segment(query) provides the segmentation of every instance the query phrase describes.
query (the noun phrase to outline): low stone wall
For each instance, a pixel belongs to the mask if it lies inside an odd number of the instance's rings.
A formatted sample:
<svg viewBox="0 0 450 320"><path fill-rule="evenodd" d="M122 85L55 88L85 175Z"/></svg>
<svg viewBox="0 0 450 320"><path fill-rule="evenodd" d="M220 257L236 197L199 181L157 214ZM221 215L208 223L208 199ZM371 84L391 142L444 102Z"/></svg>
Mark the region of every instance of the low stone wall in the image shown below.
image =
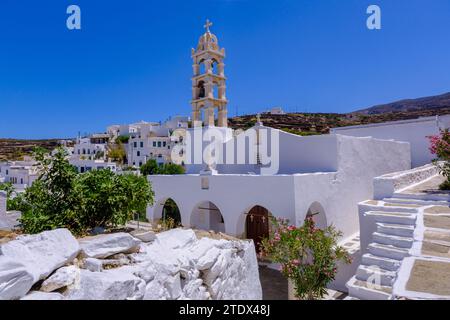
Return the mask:
<svg viewBox="0 0 450 320"><path fill-rule="evenodd" d="M424 166L409 170L387 174L379 177L374 178L373 182L374 188L374 200L380 200L390 197L396 192L407 187L425 180L429 178L438 174L439 172L438 168L434 164L429 164Z"/></svg>
<svg viewBox="0 0 450 320"><path fill-rule="evenodd" d="M143 300L167 299L220 300L262 300L262 293L254 244L250 241L215 239L207 237L198 238L192 229L175 229L157 234L141 234L115 233L77 239L66 229L58 229L34 235L21 236L0 246L0 300L22 299L27 300Z"/></svg>

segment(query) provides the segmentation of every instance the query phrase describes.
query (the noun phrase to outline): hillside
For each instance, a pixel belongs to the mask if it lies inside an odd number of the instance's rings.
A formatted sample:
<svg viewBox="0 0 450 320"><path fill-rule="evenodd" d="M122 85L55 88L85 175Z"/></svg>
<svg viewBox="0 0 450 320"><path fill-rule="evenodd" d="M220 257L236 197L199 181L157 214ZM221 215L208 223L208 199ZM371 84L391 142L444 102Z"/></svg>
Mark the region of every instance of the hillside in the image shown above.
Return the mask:
<svg viewBox="0 0 450 320"><path fill-rule="evenodd" d="M423 117L438 115L450 114L450 107L446 108L417 110L401 112L393 112L378 114L350 113L351 114L335 114L313 113L309 114L301 113L296 113L281 115L277 115L261 114L261 120L264 125L301 135L327 134L331 128L374 123L412 119ZM256 122L256 115L246 115L228 119L229 126L235 129L247 129L253 126Z"/></svg>
<svg viewBox="0 0 450 320"><path fill-rule="evenodd" d="M441 95L426 97L415 99L406 99L386 104L374 106L370 108L357 111L354 113L371 114L380 114L392 112L424 111L424 112L432 110L436 111L441 109L450 110L450 92Z"/></svg>
<svg viewBox="0 0 450 320"><path fill-rule="evenodd" d="M450 114L450 93L440 95L415 99L407 99L391 103L376 106L346 114L324 113L294 113L282 115L277 115L261 114L261 120L265 125L290 132L302 135L323 134L329 133L330 128L337 127L394 121L411 119L415 119L421 117ZM256 115L245 115L236 117L229 119L229 126L235 129L246 129L252 126L256 123Z"/></svg>
<svg viewBox="0 0 450 320"><path fill-rule="evenodd" d="M44 148L48 150L53 150L58 144L59 139L41 140L29 140L7 139L0 139L0 161L7 160L21 160L24 155L31 155L34 147L40 147Z"/></svg>

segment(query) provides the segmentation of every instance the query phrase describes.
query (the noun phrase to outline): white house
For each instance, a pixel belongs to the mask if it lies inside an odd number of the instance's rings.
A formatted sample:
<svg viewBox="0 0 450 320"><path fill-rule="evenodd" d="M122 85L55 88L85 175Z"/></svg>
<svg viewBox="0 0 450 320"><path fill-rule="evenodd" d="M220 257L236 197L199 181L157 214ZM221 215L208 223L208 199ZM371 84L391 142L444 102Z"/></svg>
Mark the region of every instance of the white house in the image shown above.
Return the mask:
<svg viewBox="0 0 450 320"><path fill-rule="evenodd" d="M430 163L435 157L429 150L430 143L427 136L435 135L439 134L439 129L445 129L450 127L450 115L444 115L446 116L426 117L415 119L372 124L337 128L330 129L331 134L339 134L360 137L370 136L375 138L409 142L411 146L411 153L412 167L418 167Z"/></svg>
<svg viewBox="0 0 450 320"><path fill-rule="evenodd" d="M9 182L13 184L16 190L20 191L31 185L38 177L39 173L36 167L36 162L32 160L26 161L18 161L6 162L0 163L0 176L4 182Z"/></svg>
<svg viewBox="0 0 450 320"><path fill-rule="evenodd" d="M82 138L78 138L73 150L73 155L81 159L87 159L91 160L96 159L104 159L106 155L107 145L107 141L108 141L106 137L97 137L100 135L93 135L91 136Z"/></svg>
<svg viewBox="0 0 450 320"><path fill-rule="evenodd" d="M127 146L127 153L128 165L136 167L140 167L150 159L154 159L160 164L171 162L171 152L174 145L181 143L184 132L188 127L189 117L176 116L168 119L165 123L161 124L160 123L142 122L134 124L133 127L137 128L135 131L128 134L129 138ZM182 132L178 135L173 135L173 131Z"/></svg>
<svg viewBox="0 0 450 320"><path fill-rule="evenodd" d="M266 114L275 115L284 115L285 113L285 111L281 108L283 107L273 107L265 113L268 113Z"/></svg>
<svg viewBox="0 0 450 320"><path fill-rule="evenodd" d="M117 164L114 162L110 162L103 160L85 159L81 159L74 157L73 157L69 159L69 163L74 166L76 167L78 172L81 173L87 172L93 170L110 169L111 171L116 172L117 170Z"/></svg>

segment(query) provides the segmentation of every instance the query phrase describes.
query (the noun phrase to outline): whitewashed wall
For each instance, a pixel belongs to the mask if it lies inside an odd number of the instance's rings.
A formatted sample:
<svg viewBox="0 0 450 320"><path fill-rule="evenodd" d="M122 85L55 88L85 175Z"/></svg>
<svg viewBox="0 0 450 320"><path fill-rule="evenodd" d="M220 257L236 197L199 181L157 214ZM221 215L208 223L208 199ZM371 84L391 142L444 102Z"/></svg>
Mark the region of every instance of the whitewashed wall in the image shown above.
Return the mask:
<svg viewBox="0 0 450 320"><path fill-rule="evenodd" d="M148 208L147 217L152 220L160 218L163 204L168 198L172 198L180 208L183 225L189 226L194 208L201 202L210 201L214 203L223 215L225 222L225 232L242 237L244 231L246 214L255 205L263 206L275 216L287 218L298 226L302 224L310 206L314 203L318 203L323 207L328 224L335 224L347 237L358 231L358 218L357 203L371 197L373 193L372 178L390 172L410 169L410 155L408 143L378 140L371 138L359 138L339 136L328 136L325 142L334 141L335 146L329 147L325 143L320 149L320 144L310 143L311 147L316 146L315 154L323 153L322 157L334 159L338 166L337 171L293 174L281 174L270 176L239 174L221 174L209 176L191 175L167 176L149 176L155 192L155 206ZM290 154L283 157L302 158L303 154L309 155L306 148L300 155L294 148ZM209 189L202 189L202 179L208 179ZM298 138L302 141L315 142L319 139ZM313 169L307 166L308 170Z"/></svg>
<svg viewBox="0 0 450 320"><path fill-rule="evenodd" d="M337 170L337 149L336 137L333 135L326 135L303 137L268 127L261 127L261 130L267 131L268 143L268 153L269 157L275 153L279 154L278 159L279 164L278 169L278 174L288 174L318 172L331 172ZM228 155L227 150L234 150L233 164L220 164L216 167L219 173L228 174L247 174L250 172L260 174L260 167L255 165L249 164L250 153L249 140L246 141L245 157L247 164L238 164L238 149L239 143L236 141L242 137L244 133L239 136L231 138L232 133L227 131L223 128L215 128L218 130L222 130L227 137L222 149L223 159L227 159ZM197 165L187 165L187 173L199 173L204 167L204 165ZM186 155L194 160L195 140L191 145L191 154ZM205 142L200 149L201 151L210 142ZM277 151L272 147L276 145L278 149ZM271 141L272 137L279 142ZM272 132L276 132L273 136Z"/></svg>
<svg viewBox="0 0 450 320"><path fill-rule="evenodd" d="M330 133L361 137L365 137L369 136L380 139L392 139L411 143L411 162L412 167L418 167L430 163L435 157L429 150L429 140L425 137L429 136L439 134L439 129L450 128L450 116L442 116L437 118L433 117L422 118L410 120L390 122L360 126L352 126L332 129Z"/></svg>

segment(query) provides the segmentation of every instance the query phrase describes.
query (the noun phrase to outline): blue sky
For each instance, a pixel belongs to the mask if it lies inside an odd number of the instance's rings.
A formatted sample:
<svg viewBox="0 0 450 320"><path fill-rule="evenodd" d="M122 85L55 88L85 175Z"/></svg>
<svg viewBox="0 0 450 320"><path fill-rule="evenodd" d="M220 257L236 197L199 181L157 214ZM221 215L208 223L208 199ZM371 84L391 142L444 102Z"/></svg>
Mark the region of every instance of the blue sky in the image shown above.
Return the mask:
<svg viewBox="0 0 450 320"><path fill-rule="evenodd" d="M289 111L328 112L346 112L398 99L438 94L450 91L450 1L446 0L263 0L156 1L150 0L107 1L103 0L36 0L32 1L2 0L0 6L0 137L31 138L74 137L79 133L103 131L107 125L147 120L158 121L175 114L190 114L191 72L190 50L204 31L203 24L208 17L214 24L210 30L218 36L220 45L226 48L227 95L230 115L257 112L278 104ZM69 31L66 27L66 8L71 4L78 4L82 12L82 31ZM382 12L382 30L372 32L366 28L366 9L371 4L380 5Z"/></svg>

